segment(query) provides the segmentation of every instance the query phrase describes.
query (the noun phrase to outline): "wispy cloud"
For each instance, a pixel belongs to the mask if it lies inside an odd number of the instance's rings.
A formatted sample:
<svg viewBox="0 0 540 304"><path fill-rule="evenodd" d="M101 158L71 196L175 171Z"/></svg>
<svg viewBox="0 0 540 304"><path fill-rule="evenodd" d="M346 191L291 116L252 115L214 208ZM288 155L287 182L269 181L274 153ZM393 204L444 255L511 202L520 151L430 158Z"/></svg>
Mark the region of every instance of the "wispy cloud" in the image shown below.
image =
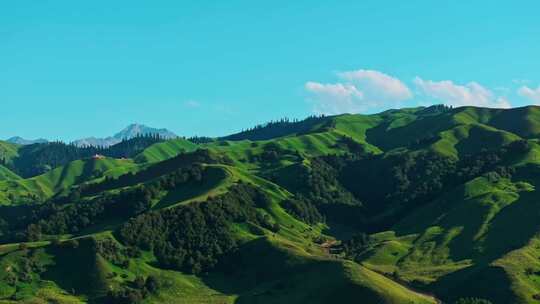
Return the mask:
<svg viewBox="0 0 540 304"><path fill-rule="evenodd" d="M362 69L354 71L349 71L338 73L338 76L342 79L354 84L360 88L366 95L368 99L372 99L390 101L403 101L411 98L412 94L410 90L403 82L396 78L381 72L373 70L365 70Z"/></svg>
<svg viewBox="0 0 540 304"><path fill-rule="evenodd" d="M313 109L315 113L333 114L361 112L388 106L394 106L399 102L412 98L412 93L408 87L402 82L396 78L378 71L370 70L356 70L337 73L337 77L342 81L335 83L322 83L310 81L305 84L305 89L310 95L309 99L313 104Z"/></svg>
<svg viewBox="0 0 540 304"><path fill-rule="evenodd" d="M334 83L322 83L314 81L310 81L305 84L305 89L308 93L308 100L313 104L313 111L317 113L332 114L363 112L399 107L405 104L410 106L419 105L444 104L457 107L464 106L472 106L496 108L508 108L512 106L507 97L512 96L513 86L500 86L492 88L486 87L475 81L471 81L467 83L456 83L451 80L443 80L439 81L424 79L417 76L412 81L411 87L401 80L395 77L376 70L357 69L359 70L345 71L336 73L338 80ZM536 90L525 85L526 80L519 80L513 79L512 83L522 83L517 94L540 106L540 85Z"/></svg>
<svg viewBox="0 0 540 304"><path fill-rule="evenodd" d="M432 99L436 102L454 106L475 106L499 108L507 108L511 107L509 101L503 96L498 96L488 89L478 83L473 81L463 85L457 84L449 80L438 81L426 80L419 77L416 77L413 82L419 90L420 94Z"/></svg>
<svg viewBox="0 0 540 304"><path fill-rule="evenodd" d="M305 84L305 89L312 94L312 100L314 103L314 112L318 113L331 114L347 113L356 112L360 110L359 104L361 103L364 96L362 92L358 90L354 85L338 83L334 84L326 84L310 81Z"/></svg>
<svg viewBox="0 0 540 304"><path fill-rule="evenodd" d="M536 104L536 105L540 105L540 86L536 89L528 87L529 86L523 86L519 88L517 92L518 94L519 95Z"/></svg>

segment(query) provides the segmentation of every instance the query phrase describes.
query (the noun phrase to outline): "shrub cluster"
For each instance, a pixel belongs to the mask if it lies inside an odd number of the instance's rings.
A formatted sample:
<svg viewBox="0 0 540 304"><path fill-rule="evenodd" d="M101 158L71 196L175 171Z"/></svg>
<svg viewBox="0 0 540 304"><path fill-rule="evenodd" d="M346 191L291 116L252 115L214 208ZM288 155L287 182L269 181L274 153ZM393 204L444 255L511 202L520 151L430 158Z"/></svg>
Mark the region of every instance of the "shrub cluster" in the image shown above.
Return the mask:
<svg viewBox="0 0 540 304"><path fill-rule="evenodd" d="M275 231L279 230L279 226L271 218L256 208L268 205L268 200L265 195L254 187L243 184L239 184L230 189L228 193L209 199L202 203L195 203L175 208L156 211L143 214L126 222L118 231L118 236L125 244L145 250L152 250L162 267L176 269L191 273L198 273L209 270L217 265L220 257L237 249L237 243L229 228L231 223L245 223L249 222Z"/></svg>

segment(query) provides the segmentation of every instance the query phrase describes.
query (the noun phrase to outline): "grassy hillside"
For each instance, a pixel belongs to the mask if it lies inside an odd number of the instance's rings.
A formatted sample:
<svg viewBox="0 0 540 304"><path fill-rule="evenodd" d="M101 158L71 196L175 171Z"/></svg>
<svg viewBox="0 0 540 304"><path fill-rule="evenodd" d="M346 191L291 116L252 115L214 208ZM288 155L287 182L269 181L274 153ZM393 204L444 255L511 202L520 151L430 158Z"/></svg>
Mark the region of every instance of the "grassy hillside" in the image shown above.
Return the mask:
<svg viewBox="0 0 540 304"><path fill-rule="evenodd" d="M344 148L338 146L339 140L345 136L353 139L361 145L366 152L377 153L398 148L417 149L429 149L448 156L458 157L477 152L484 148L495 148L522 138L529 138L536 134L536 124L540 124L534 113L540 112L539 107L530 107L505 110L464 107L451 110L435 106L428 108L423 107L388 111L379 114L367 115L345 115L331 116L315 119L308 124L301 122L291 124L289 132L280 132L273 138L269 138L271 133L263 127L252 130L243 135L239 133L219 141L201 145L203 147L226 153L233 159L245 163L253 155L262 150L259 148L270 142L275 143L285 149L302 153L311 156L339 153ZM161 161L172 157L183 151L188 152L196 149L197 145L182 139L177 139L153 145L135 158L137 162L152 162ZM513 121L524 124L515 128ZM251 138L265 138L265 140L248 140Z"/></svg>
<svg viewBox="0 0 540 304"><path fill-rule="evenodd" d="M538 294L539 287L534 274L537 263L523 262L524 254L535 256L539 254L538 247L534 247L540 227L535 219L538 208L535 190L538 185L538 179L518 178L514 181L497 178L482 177L473 180L445 195L401 221L393 228L391 233L376 235L376 243L364 254L363 262L371 268L396 276L407 282L421 284L445 297L452 298L456 295L481 296L491 299L495 303L536 303L532 296ZM482 286L477 284L479 277L492 273Z"/></svg>
<svg viewBox="0 0 540 304"><path fill-rule="evenodd" d="M280 120L198 145L181 138L152 144L132 159L113 158L76 160L38 176L22 179L10 171L9 162L0 168L0 257L0 303L30 302L41 303L276 303L454 303L462 297L484 298L494 304L540 302L540 224L538 220L540 175L540 107L527 107L507 110L470 107L452 108L436 106L393 110L371 115L345 115L314 117L301 121ZM0 143L0 151L16 158L17 147Z"/></svg>
<svg viewBox="0 0 540 304"><path fill-rule="evenodd" d="M0 159L5 161L4 162L10 164L14 158L18 155L18 150L19 146L4 141L0 141Z"/></svg>
<svg viewBox="0 0 540 304"><path fill-rule="evenodd" d="M227 140L236 141L247 140L256 141L273 139L281 137L317 132L327 128L329 124L332 120L331 117L323 116L311 116L303 120L292 120L285 118L280 120L268 122L238 133L222 137L221 140Z"/></svg>
<svg viewBox="0 0 540 304"><path fill-rule="evenodd" d="M20 177L4 166L0 165L0 181L7 180L21 179L20 178Z"/></svg>
<svg viewBox="0 0 540 304"><path fill-rule="evenodd" d="M516 108L503 111L500 111L489 120L489 124L495 128L502 129L509 131L525 138L532 138L537 137L540 133L540 108L536 106L529 106L527 107Z"/></svg>
<svg viewBox="0 0 540 304"><path fill-rule="evenodd" d="M0 201L4 203L25 201L32 202L40 201L51 197L57 194L66 194L70 187L87 181L105 176L116 177L137 169L138 167L132 160L121 160L106 158L104 159L89 159L73 161L65 166L54 169L42 175L27 179L16 179L0 181Z"/></svg>
<svg viewBox="0 0 540 304"><path fill-rule="evenodd" d="M146 149L134 158L136 162L142 163L145 162L156 162L165 160L171 158L175 156L181 152L189 152L197 149L197 145L187 140L180 138L176 139L170 140L163 142L154 144Z"/></svg>

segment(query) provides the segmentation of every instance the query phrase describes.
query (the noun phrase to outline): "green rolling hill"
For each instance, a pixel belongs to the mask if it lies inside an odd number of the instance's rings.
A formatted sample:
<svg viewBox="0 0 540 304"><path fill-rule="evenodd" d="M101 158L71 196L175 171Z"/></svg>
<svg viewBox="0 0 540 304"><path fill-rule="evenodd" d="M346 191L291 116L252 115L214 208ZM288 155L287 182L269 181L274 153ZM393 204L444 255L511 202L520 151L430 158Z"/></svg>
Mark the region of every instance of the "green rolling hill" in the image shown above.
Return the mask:
<svg viewBox="0 0 540 304"><path fill-rule="evenodd" d="M20 179L20 177L4 166L0 165L0 181L7 180L13 180Z"/></svg>
<svg viewBox="0 0 540 304"><path fill-rule="evenodd" d="M171 158L175 156L181 152L189 152L197 149L197 145L187 140L180 138L176 139L170 140L160 143L157 143L147 148L135 157L135 161L142 163L147 162L157 162L165 160Z"/></svg>
<svg viewBox="0 0 540 304"><path fill-rule="evenodd" d="M106 158L104 159L90 159L72 161L65 166L59 167L39 176L26 179L16 178L17 176L11 173L13 178L0 181L0 199L4 204L21 200L26 203L34 201L38 202L60 194L67 194L72 186L88 181L105 177L116 177L138 169L138 166L132 160L122 160Z"/></svg>
<svg viewBox="0 0 540 304"><path fill-rule="evenodd" d="M18 150L19 146L8 142L2 141L0 141L0 161L1 161L5 164L11 164L14 158L18 157Z"/></svg>
<svg viewBox="0 0 540 304"><path fill-rule="evenodd" d="M300 121L281 120L258 126L239 133L196 144L181 138L140 145L135 149L124 143L131 157L80 158L26 179L18 176L13 165L21 150L18 146L0 142L5 166L0 166L0 270L0 303L393 303L458 303L465 298L478 298L493 304L540 303L540 193L539 107L493 109L469 107L455 108L437 106L391 110L376 114L310 117ZM66 148L60 145L54 149L32 149L32 157L47 159Z"/></svg>

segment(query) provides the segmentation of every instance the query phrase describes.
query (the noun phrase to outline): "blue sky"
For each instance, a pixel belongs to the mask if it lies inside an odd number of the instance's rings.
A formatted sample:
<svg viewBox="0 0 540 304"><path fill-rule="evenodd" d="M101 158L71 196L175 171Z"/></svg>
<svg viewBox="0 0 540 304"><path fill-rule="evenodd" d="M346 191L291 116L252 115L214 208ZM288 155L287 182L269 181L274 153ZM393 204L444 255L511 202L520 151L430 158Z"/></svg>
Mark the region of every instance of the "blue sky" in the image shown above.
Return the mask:
<svg viewBox="0 0 540 304"><path fill-rule="evenodd" d="M0 104L3 114L0 123L0 138L18 135L28 138L42 137L67 140L90 136L107 136L133 122L168 128L182 135L224 135L258 123L282 117L301 118L314 113L332 114L346 112L372 113L390 108L438 103L500 107L540 104L540 20L537 16L540 6L538 1L394 1L122 1L20 1L0 2Z"/></svg>

